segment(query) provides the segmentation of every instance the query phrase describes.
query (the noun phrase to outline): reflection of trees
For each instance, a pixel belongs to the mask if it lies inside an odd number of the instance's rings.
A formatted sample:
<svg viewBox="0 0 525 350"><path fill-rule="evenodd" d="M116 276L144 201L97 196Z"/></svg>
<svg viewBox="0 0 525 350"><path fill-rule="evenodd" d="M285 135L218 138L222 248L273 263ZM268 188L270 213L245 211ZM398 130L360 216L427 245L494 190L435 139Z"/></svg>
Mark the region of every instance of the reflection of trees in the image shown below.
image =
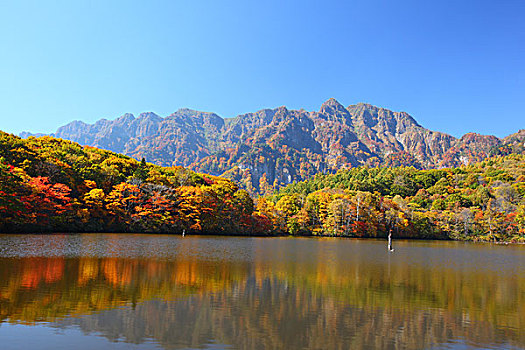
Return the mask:
<svg viewBox="0 0 525 350"><path fill-rule="evenodd" d="M339 250L326 250L308 255L272 246L272 253L264 249L256 252L255 262L209 261L183 256L171 260L104 258L34 258L0 259L0 319L26 323L41 321L55 322L57 326L78 325L86 332L96 331L111 339L119 339L139 343L151 338L167 348L196 347L206 343L211 339L242 348L375 348L396 347L419 348L459 338L472 342L493 344L503 340L522 347L525 343L525 276L517 274L510 277L497 271L445 267L431 268L421 265L389 264L380 262L364 264L358 255L343 265Z"/></svg>
<svg viewBox="0 0 525 350"><path fill-rule="evenodd" d="M98 331L110 340L122 339L128 342L139 343L152 338L168 349L186 347L198 347L212 339L241 349L293 349L297 348L320 349L400 348L420 349L445 342L450 339L464 337L470 342L481 344L491 344L506 339L515 339L516 335L509 332L496 335L498 331L487 321L470 321L465 315L450 313L445 310L430 311L421 309L376 308L365 306L358 307L344 306L328 298L321 298L307 291L292 287L277 279L268 279L259 284L253 279L249 279L229 290L199 295L192 295L172 302L157 300L140 303L133 308L115 309L78 318L73 318L57 321L56 327L76 325L86 332Z"/></svg>

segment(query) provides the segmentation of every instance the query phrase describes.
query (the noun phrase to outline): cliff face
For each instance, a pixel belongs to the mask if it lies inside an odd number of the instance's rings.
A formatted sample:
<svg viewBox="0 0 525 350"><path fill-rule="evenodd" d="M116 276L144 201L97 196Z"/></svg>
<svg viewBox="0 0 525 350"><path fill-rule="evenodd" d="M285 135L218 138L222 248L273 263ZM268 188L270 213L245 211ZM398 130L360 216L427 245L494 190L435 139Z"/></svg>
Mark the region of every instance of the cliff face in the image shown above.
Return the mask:
<svg viewBox="0 0 525 350"><path fill-rule="evenodd" d="M506 137L502 140L502 144L498 145L496 149L491 150L496 154L505 155L512 153L525 153L525 129L521 129L516 133L510 135Z"/></svg>
<svg viewBox="0 0 525 350"><path fill-rule="evenodd" d="M285 106L274 109L266 109L224 120L216 114L182 109L164 118L152 113L142 113L136 118L130 114L126 114L112 121L103 119L91 125L76 121L58 129L54 136L128 155L138 159L144 157L150 162L165 166L180 165L199 171L219 175L223 174L238 181L251 191L269 190L269 185L278 185L304 179L318 172L334 172L341 168L362 165L409 165L421 168L453 166L481 160L489 155L523 150L524 130L501 140L495 137L469 133L458 139L446 134L429 130L419 125L415 119L405 112L395 112L382 108L362 103L345 107L334 99L328 99L318 111L288 110Z"/></svg>
<svg viewBox="0 0 525 350"><path fill-rule="evenodd" d="M217 141L224 126L224 120L215 114L195 111L187 109L182 109L164 118L152 113L142 113L136 118L131 114L126 114L112 121L102 119L91 125L76 121L59 128L53 136L74 141L84 145L88 145L128 155L138 159L145 157L149 161L163 166L180 165L186 166L199 159L208 155L217 149Z"/></svg>

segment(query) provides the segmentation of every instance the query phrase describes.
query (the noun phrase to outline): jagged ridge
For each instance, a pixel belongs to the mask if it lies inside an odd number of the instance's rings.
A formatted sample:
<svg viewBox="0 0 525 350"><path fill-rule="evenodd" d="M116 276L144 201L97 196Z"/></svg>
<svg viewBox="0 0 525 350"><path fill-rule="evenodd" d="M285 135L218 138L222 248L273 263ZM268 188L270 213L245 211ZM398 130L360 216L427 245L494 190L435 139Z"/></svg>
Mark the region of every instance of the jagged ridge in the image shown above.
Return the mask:
<svg viewBox="0 0 525 350"><path fill-rule="evenodd" d="M524 130L503 140L490 136L469 133L458 139L450 135L425 129L406 112L395 112L368 104L362 103L345 107L333 98L323 103L319 111L289 110L285 106L241 115L231 119L224 119L213 113L182 109L164 118L152 113L142 113L136 118L130 114L126 114L112 121L103 119L91 124L75 121L58 129L54 136L128 155L138 159L144 157L149 161L163 166L181 165L203 172L219 175L223 174L238 181L252 192L269 190L272 184L277 186L306 178L318 172L334 172L341 168L362 165L376 166L381 165L393 166L410 165L419 168L430 168L454 166L484 159L490 154L505 153L523 150ZM23 133L26 138L31 134Z"/></svg>

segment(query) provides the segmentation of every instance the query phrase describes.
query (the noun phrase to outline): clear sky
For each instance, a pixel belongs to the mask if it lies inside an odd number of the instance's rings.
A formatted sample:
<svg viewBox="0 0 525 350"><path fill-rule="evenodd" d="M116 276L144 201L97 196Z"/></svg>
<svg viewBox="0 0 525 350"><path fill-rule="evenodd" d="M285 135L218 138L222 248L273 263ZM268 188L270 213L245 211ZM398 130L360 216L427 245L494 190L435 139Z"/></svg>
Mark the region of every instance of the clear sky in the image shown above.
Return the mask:
<svg viewBox="0 0 525 350"><path fill-rule="evenodd" d="M0 129L14 133L25 130L48 133L73 120L93 122L101 118L113 119L127 112L137 114L150 110L164 117L182 107L214 112L224 117L285 105L289 108L315 110L328 98L334 97L345 105L366 102L397 111L407 111L425 127L459 136L469 131L504 136L525 127L525 0L501 0L327 1L233 1L223 0L153 1L44 1L0 0Z"/></svg>

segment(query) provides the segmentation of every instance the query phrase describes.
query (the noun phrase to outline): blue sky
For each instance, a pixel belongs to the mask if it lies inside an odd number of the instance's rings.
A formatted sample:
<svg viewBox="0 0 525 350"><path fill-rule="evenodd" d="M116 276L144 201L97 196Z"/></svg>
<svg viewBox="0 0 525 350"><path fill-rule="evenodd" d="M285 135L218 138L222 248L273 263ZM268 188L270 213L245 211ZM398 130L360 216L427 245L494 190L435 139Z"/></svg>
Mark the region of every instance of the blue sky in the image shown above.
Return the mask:
<svg viewBox="0 0 525 350"><path fill-rule="evenodd" d="M525 114L522 107L525 94L525 0L466 1L238 1L4 1L0 1L0 130L16 133L21 131L50 132L74 119L92 123L101 118L113 119L127 112L136 114L150 110L164 117L182 107L215 112L224 117L280 106L318 110L323 101L333 96L345 105L365 102L398 111L407 111L425 127L459 136L469 131L504 136L525 127Z"/></svg>

